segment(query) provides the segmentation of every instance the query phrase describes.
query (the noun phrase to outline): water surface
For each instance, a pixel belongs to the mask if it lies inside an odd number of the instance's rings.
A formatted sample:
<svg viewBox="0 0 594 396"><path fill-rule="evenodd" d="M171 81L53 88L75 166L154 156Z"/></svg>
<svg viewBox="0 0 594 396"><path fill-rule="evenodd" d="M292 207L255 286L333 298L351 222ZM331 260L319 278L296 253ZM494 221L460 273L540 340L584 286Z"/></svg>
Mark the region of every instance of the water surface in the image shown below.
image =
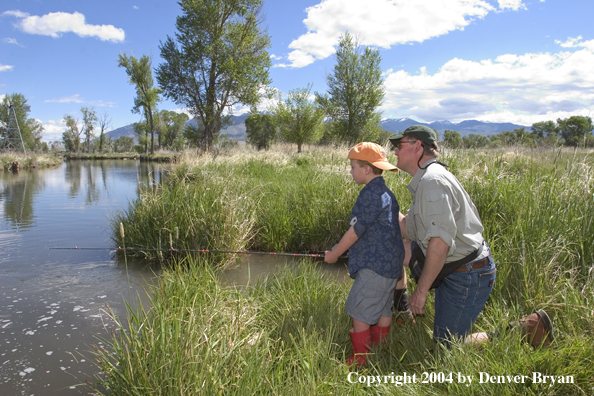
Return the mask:
<svg viewBox="0 0 594 396"><path fill-rule="evenodd" d="M137 162L115 161L69 161L54 169L21 171L17 174L0 171L0 204L3 214L0 225L0 395L71 395L87 394L90 389L73 386L93 379L98 369L92 362L91 345L101 345L101 337L107 338L114 327L107 313L107 305L121 317L125 317L125 301L136 301L139 295L146 301L146 284L152 280L157 269L143 263L129 262L128 269L114 261L112 251L51 250L47 247L113 247L109 218L136 197L139 189L158 183L163 176L164 166Z"/></svg>
<svg viewBox="0 0 594 396"><path fill-rule="evenodd" d="M130 201L135 199L142 189L153 188L165 178L168 165L119 160L97 161L69 161L54 169L21 171L17 174L0 171L0 203L3 215L0 219L0 396L27 395L72 395L89 394L92 389L83 385L86 381L95 382L99 371L93 362L91 351L94 345L106 345L101 339L108 339L115 326L108 313L110 309L125 322L127 302L135 307L139 299L147 307L146 287L155 281L158 268L141 262L128 261L127 267L113 259L114 250L67 250L47 248L81 247L114 247L109 219L122 210L127 209ZM293 266L299 261L291 256L241 255L237 265L227 270L222 278L226 285L245 287L287 265ZM340 279L348 279L344 261L333 265L319 263L320 267Z"/></svg>

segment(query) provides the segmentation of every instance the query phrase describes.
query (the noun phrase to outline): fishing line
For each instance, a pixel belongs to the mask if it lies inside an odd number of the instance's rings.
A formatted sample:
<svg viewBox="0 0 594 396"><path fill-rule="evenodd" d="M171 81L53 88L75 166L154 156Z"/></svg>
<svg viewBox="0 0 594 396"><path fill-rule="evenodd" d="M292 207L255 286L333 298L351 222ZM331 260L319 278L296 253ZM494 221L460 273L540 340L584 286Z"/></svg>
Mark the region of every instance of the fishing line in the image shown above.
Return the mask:
<svg viewBox="0 0 594 396"><path fill-rule="evenodd" d="M211 249L160 249L150 248L128 247L125 248L121 247L110 248L88 247L78 247L46 247L46 249L53 250L98 250L121 251L131 250L136 251L159 251L164 252L197 253L212 253L235 254L244 254L267 255L287 256L298 257L304 257L325 258L324 254L293 253L283 252L271 252L249 251L215 250ZM346 258L349 256L341 256L338 258Z"/></svg>

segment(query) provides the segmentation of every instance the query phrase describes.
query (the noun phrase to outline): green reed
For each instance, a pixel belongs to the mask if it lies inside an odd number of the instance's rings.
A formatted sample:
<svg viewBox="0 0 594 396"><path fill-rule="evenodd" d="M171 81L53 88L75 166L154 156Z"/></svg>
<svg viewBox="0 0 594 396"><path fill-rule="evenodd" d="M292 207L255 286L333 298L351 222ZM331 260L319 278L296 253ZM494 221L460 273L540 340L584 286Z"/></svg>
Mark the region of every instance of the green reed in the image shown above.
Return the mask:
<svg viewBox="0 0 594 396"><path fill-rule="evenodd" d="M107 376L98 381L113 394L149 395L243 394L300 395L304 394L525 395L585 395L594 393L594 309L594 252L592 244L594 207L593 157L586 151L537 150L479 151L447 151L443 157L468 191L480 213L499 270L493 293L475 327L477 331L505 329L508 322L544 308L554 321L557 339L550 347L534 349L522 341L518 330L503 331L496 340L480 347L455 344L449 352L432 343L432 293L427 302L427 314L405 328L393 327L386 346L374 349L368 367L358 372L365 375L393 375L449 372L474 376L471 386L457 382L367 385L349 383L343 357L351 353L348 331L351 325L343 309L350 285L326 277L310 261L281 271L247 290L225 287L211 268L225 266L225 257L211 256L187 258L165 269L154 291L150 309L131 312L105 350L98 350L98 359ZM178 168L166 187L156 193L147 193L120 216L129 246L222 247L312 251L332 247L346 230L349 213L359 190L348 173L346 150L317 150L298 156L283 151L195 160ZM549 375L574 377L575 384L526 383L478 384L480 371L496 375ZM412 200L405 186L411 178L402 172L384 176L405 212Z"/></svg>

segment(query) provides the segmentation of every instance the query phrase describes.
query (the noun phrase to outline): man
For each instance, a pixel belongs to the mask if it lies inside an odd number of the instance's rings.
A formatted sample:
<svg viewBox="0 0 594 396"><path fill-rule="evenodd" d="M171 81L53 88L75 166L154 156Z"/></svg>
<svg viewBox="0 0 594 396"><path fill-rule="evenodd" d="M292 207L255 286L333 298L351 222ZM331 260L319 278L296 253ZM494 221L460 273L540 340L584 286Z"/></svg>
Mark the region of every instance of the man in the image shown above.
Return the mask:
<svg viewBox="0 0 594 396"><path fill-rule="evenodd" d="M496 277L495 263L482 234L483 228L478 212L470 197L456 178L438 160L438 137L433 129L420 125L408 127L400 136L389 139L395 148L398 159L397 167L413 176L407 188L413 196L411 207L406 216L399 214L402 233L405 239L412 239L414 248L411 263L411 274L417 281L417 285L408 302L412 314L423 314L428 291L435 287L435 300L434 339L448 346L451 339L463 339L468 336L473 325L489 297ZM536 320L527 330L537 330L541 337L552 338L552 325L548 327L540 317L547 314L540 310ZM483 341L489 337L483 333L468 338Z"/></svg>

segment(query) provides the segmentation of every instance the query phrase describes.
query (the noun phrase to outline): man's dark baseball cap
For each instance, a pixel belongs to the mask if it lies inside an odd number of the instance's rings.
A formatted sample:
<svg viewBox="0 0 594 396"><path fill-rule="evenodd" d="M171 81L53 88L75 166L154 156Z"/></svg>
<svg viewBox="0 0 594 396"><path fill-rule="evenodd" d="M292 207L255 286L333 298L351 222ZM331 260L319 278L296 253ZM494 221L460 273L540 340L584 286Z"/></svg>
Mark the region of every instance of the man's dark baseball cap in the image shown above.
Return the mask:
<svg viewBox="0 0 594 396"><path fill-rule="evenodd" d="M393 146L397 148L400 141L403 137L408 136L414 137L429 146L434 147L438 139L437 133L432 129L426 126L422 125L414 125L409 127L400 135L393 137L389 139Z"/></svg>

